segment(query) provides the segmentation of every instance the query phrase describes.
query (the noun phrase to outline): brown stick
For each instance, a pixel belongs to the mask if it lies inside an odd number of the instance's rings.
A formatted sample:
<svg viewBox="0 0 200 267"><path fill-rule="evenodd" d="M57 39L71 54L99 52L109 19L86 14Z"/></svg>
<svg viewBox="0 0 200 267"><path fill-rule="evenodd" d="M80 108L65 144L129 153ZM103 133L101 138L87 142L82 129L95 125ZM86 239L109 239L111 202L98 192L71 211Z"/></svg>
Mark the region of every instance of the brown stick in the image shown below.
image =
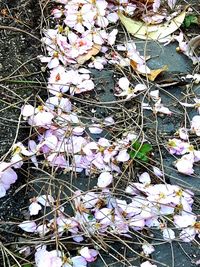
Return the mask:
<svg viewBox="0 0 200 267"><path fill-rule="evenodd" d="M36 40L40 42L41 42L41 40L32 34L26 31L19 28L8 26L1 26L0 24L0 30L5 30L9 31L10 30L11 31L20 32L30 36Z"/></svg>

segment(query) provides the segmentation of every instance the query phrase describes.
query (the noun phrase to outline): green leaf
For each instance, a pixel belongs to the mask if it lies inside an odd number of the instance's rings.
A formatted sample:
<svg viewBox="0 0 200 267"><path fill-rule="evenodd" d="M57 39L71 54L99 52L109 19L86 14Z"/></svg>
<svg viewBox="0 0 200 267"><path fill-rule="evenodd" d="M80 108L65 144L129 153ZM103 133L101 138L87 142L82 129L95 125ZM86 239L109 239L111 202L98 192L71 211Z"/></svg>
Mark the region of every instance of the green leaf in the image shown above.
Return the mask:
<svg viewBox="0 0 200 267"><path fill-rule="evenodd" d="M23 267L33 267L33 264L29 263L25 263L21 265L20 266ZM13 267L17 267L20 265L13 265Z"/></svg>
<svg viewBox="0 0 200 267"><path fill-rule="evenodd" d="M140 150L141 153L146 154L151 151L152 151L152 146L150 144L146 143L144 144L143 144Z"/></svg>
<svg viewBox="0 0 200 267"><path fill-rule="evenodd" d="M132 143L132 146L133 150L129 152L129 154L132 159L136 158L144 162L148 162L149 158L148 160L148 154L151 150L152 152L152 146L150 144L146 143L142 144L138 141L136 141Z"/></svg>
<svg viewBox="0 0 200 267"><path fill-rule="evenodd" d="M136 152L136 158L141 159L144 157L144 154L140 152Z"/></svg>
<svg viewBox="0 0 200 267"><path fill-rule="evenodd" d="M93 220L94 218L95 217L91 214L89 215L88 216L88 220Z"/></svg>
<svg viewBox="0 0 200 267"><path fill-rule="evenodd" d="M183 24L185 28L189 28L192 24L198 24L198 17L194 15L189 15L187 16L186 16Z"/></svg>
<svg viewBox="0 0 200 267"><path fill-rule="evenodd" d="M129 154L132 160L134 157L135 159L136 153L135 151L131 151Z"/></svg>
<svg viewBox="0 0 200 267"><path fill-rule="evenodd" d="M132 143L132 147L136 150L139 150L141 146L141 143L137 140Z"/></svg>

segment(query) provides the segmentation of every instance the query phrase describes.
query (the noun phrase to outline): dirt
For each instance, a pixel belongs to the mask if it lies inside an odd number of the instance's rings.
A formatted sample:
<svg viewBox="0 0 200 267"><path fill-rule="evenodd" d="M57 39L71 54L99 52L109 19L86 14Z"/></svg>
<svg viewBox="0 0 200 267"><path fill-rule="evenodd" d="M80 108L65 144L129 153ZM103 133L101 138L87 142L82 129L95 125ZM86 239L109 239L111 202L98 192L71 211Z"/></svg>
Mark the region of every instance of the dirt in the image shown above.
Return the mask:
<svg viewBox="0 0 200 267"><path fill-rule="evenodd" d="M22 124L19 128L20 112L20 108L28 98L34 99L39 90L26 80L34 81L38 83L44 80L40 70L41 66L39 61L36 57L41 53L40 42L26 34L12 30L4 29L0 28L0 33L0 157L4 158L5 154L11 147L14 141L20 140L21 141L28 136L29 132L28 128ZM0 199L0 218L1 222L0 231L0 239L5 245L10 242L16 240L17 233L15 224L24 218L23 209L28 203L28 196L25 188L16 193L16 190L26 182L26 175L18 172L19 179L9 191L6 196ZM27 1L21 0L2 0L0 3L0 25L3 26L17 28L28 32L40 38L39 26L40 24L40 8L37 0L31 0Z"/></svg>
<svg viewBox="0 0 200 267"><path fill-rule="evenodd" d="M0 143L0 155L2 156L10 147L16 135L17 128L20 112L20 108L23 104L25 100L31 96L36 94L36 89L25 80L37 81L41 81L42 77L40 73L40 65L39 61L36 57L40 54L40 43L29 35L6 28L0 30L0 134L1 138ZM25 1L20 0L18 1L6 1L2 0L0 4L0 25L24 30L40 38L39 32L40 14L39 4L37 0ZM24 129L19 132L23 134ZM22 137L19 134L19 139Z"/></svg>

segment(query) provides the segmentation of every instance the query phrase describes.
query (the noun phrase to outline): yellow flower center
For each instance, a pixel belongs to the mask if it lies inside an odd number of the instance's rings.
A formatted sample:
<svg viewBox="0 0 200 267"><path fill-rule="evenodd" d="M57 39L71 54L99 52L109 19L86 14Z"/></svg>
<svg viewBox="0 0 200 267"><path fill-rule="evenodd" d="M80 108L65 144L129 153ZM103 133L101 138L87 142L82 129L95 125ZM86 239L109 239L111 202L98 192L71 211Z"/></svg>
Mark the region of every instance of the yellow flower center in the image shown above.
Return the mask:
<svg viewBox="0 0 200 267"><path fill-rule="evenodd" d="M180 190L176 192L176 196L177 196L181 197L183 194L183 190L180 189Z"/></svg>
<svg viewBox="0 0 200 267"><path fill-rule="evenodd" d="M20 153L21 152L21 148L18 146L16 146L13 151L14 156L15 155Z"/></svg>
<svg viewBox="0 0 200 267"><path fill-rule="evenodd" d="M38 108L38 112L39 110L40 112L44 111L44 107L42 106L38 106L37 110Z"/></svg>
<svg viewBox="0 0 200 267"><path fill-rule="evenodd" d="M77 15L77 23L81 23L82 25L83 19L82 14L79 12Z"/></svg>

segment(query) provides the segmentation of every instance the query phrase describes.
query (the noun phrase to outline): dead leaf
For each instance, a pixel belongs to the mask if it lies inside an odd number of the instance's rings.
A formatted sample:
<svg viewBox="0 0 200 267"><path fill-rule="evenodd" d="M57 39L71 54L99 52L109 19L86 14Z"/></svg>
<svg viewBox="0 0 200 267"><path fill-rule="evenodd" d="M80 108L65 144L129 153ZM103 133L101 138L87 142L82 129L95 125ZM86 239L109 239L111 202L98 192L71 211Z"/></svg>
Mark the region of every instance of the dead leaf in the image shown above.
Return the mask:
<svg viewBox="0 0 200 267"><path fill-rule="evenodd" d="M145 77L147 76L150 81L154 81L157 77L160 74L168 69L168 67L169 66L165 65L161 68L160 69L150 70L150 73L148 74L142 73L137 70L137 63L135 61L131 60L130 63L130 64L134 71L141 75L145 76Z"/></svg>
<svg viewBox="0 0 200 267"><path fill-rule="evenodd" d="M154 81L157 77L157 76L168 69L167 65L164 65L163 67L159 69L151 70L151 73L147 75L149 80L152 81Z"/></svg>
<svg viewBox="0 0 200 267"><path fill-rule="evenodd" d="M97 55L99 52L101 48L101 45L95 44L94 44L90 50L85 54L81 55L76 58L78 64L82 65L83 64L87 61L93 56Z"/></svg>
<svg viewBox="0 0 200 267"><path fill-rule="evenodd" d="M125 16L120 12L118 12L119 17L122 23L128 32L136 37L140 39L145 39L161 41L164 38L168 36L177 30L182 24L184 20L186 13L186 11L182 11L178 16L174 18L169 21L155 25L147 25L143 22L134 20Z"/></svg>
<svg viewBox="0 0 200 267"><path fill-rule="evenodd" d="M137 62L133 61L135 60L130 60L130 64L132 68L136 71L137 71L137 64L138 66Z"/></svg>

